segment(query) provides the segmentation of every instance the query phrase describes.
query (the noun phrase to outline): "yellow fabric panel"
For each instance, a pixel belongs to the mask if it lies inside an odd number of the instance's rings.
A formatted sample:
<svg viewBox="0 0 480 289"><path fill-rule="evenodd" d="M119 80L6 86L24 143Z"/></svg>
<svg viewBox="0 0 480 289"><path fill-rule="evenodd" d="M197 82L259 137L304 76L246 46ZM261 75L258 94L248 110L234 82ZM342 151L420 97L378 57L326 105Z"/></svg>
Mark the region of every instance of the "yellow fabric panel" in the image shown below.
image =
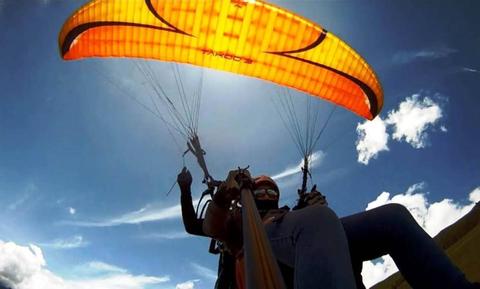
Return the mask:
<svg viewBox="0 0 480 289"><path fill-rule="evenodd" d="M134 57L193 64L259 78L297 89L340 105L368 119L374 118L380 111L383 105L383 94L381 86L375 74L366 62L351 48L336 36L314 23L286 10L261 1L246 0L94 0L79 9L66 21L59 35L59 43L62 56L66 61L88 57Z"/></svg>

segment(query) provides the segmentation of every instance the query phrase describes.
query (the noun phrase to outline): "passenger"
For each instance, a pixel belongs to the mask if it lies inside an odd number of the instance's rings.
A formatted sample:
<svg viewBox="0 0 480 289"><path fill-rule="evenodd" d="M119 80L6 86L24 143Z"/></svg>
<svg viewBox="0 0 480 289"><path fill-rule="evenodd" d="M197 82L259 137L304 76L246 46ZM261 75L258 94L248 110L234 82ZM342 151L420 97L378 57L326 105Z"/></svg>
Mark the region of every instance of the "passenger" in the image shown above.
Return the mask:
<svg viewBox="0 0 480 289"><path fill-rule="evenodd" d="M374 259L389 253L408 283L415 289L441 288L450 289L467 289L480 288L478 283L472 284L466 280L464 274L450 262L448 258L427 233L419 226L405 207L397 204L390 204L343 218L339 218L328 206L322 194L315 190L306 195L304 207L291 211L286 207L279 208L278 203L280 194L278 187L272 179L266 176L253 178L254 187L253 192L258 209L275 256L279 264L288 288L302 289L317 288L364 288L361 275L363 261ZM242 251L241 213L239 207L234 205L234 201L239 199L239 188L236 182L238 171L231 171L226 180L219 188L208 208L205 219L198 219L198 228L202 224L202 234L212 237L223 242L229 255L238 257ZM179 174L179 183L182 193L182 211L185 218L183 194L190 192L191 174L185 169ZM234 287L215 287L221 289ZM231 281L228 286L234 286Z"/></svg>

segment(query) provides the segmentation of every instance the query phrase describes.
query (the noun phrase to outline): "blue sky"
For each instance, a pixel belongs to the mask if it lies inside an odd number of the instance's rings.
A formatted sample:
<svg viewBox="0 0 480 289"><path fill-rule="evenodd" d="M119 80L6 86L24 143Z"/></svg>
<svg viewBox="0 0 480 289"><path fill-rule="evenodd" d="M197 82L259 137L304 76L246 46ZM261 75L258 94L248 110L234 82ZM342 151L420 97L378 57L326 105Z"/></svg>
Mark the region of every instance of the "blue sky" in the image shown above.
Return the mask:
<svg viewBox="0 0 480 289"><path fill-rule="evenodd" d="M183 163L179 149L161 122L108 81L105 76L149 106L149 91L131 61L108 59L94 59L72 62L61 61L57 46L57 35L65 19L86 1L24 0L0 0L0 220L0 251L13 256L10 260L32 260L37 273L26 273L20 287L28 283L40 288L39 271L56 280L58 288L73 288L86 284L114 284L119 280L128 280L129 288L212 288L217 258L207 253L209 240L185 236L179 215L177 189L166 195ZM458 217L468 209L476 198L480 181L480 122L478 88L480 77L480 28L477 12L480 8L478 1L274 1L279 5L315 21L350 44L371 64L382 82L385 94L385 107L373 125L342 109L336 110L317 148L319 159L313 170L313 180L326 195L332 208L341 216L364 210L371 204L399 201L421 210L417 219L432 232L452 221L440 217L430 218L433 211ZM263 81L205 69L200 123L200 133L211 172L217 178L223 178L229 169L250 165L252 173L277 175L297 165L300 158L271 102L277 87ZM292 205L301 176L297 174L279 179L283 202ZM194 198L198 197L202 188L200 171L190 155L185 159L194 176ZM162 74L162 84L168 88L173 85L169 64L156 63L154 68ZM181 70L190 91L201 70L181 65ZM325 117L332 105L319 101L318 107ZM300 107L306 96L294 92Z"/></svg>

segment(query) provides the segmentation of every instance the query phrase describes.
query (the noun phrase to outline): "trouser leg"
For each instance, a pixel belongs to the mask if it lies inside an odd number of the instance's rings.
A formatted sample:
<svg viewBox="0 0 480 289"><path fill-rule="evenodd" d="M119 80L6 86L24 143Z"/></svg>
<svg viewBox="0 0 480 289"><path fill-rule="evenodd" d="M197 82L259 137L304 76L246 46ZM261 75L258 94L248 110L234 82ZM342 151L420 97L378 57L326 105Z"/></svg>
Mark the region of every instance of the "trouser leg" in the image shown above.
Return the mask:
<svg viewBox="0 0 480 289"><path fill-rule="evenodd" d="M332 288L350 289L355 287L347 240L341 222L332 210L323 206L313 206L288 213L281 222L267 225L266 230L276 258L281 262L294 268L294 281L296 289L304 289L317 288L328 289Z"/></svg>
<svg viewBox="0 0 480 289"><path fill-rule="evenodd" d="M406 208L397 204L390 204L350 216L341 219L348 240L353 266L358 268L362 261L374 259L386 254L390 254L400 271L412 288L416 289L441 288L450 288L454 289L469 288L470 284L458 268L454 266L443 251L433 240L417 223Z"/></svg>

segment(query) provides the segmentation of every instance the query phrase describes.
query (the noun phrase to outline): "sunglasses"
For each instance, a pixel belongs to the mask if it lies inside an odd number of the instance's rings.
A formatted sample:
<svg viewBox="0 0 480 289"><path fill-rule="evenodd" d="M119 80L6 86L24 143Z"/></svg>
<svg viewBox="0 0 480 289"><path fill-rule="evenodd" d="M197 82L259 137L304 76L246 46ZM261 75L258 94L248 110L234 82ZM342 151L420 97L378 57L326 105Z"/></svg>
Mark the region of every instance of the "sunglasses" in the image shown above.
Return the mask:
<svg viewBox="0 0 480 289"><path fill-rule="evenodd" d="M259 197L267 195L271 197L278 197L279 193L276 191L272 189L268 189L269 188L265 189L257 189L253 192L255 197Z"/></svg>

